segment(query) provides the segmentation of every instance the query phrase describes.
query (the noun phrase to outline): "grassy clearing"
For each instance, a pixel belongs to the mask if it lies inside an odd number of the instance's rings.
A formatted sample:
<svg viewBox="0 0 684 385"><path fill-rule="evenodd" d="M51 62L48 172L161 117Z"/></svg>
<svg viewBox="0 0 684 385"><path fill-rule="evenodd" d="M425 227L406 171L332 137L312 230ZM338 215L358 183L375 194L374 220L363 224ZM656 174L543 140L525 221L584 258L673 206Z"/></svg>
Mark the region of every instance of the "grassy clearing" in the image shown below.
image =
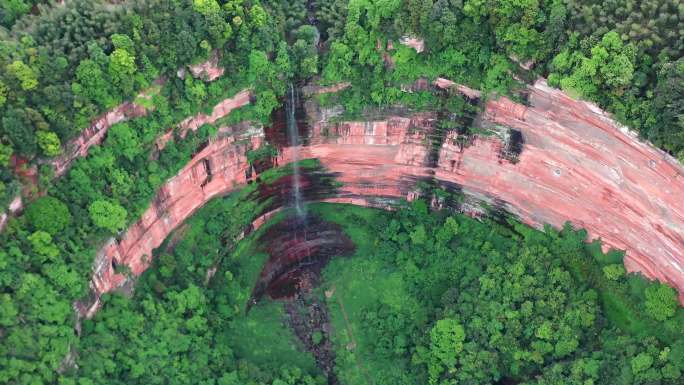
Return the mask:
<svg viewBox="0 0 684 385"><path fill-rule="evenodd" d="M286 316L282 302L278 302L264 299L252 308L248 314L236 318L231 324L228 334L237 356L258 365L271 366L276 363L280 366L298 367L309 372L317 372L313 356L305 351L299 340L295 336L289 327L284 324Z"/></svg>
<svg viewBox="0 0 684 385"><path fill-rule="evenodd" d="M240 298L243 299L240 312L230 324L227 337L234 347L236 355L257 365L272 366L275 361L280 366L297 367L312 372L317 371L313 356L304 350L300 343L289 327L285 324L286 316L282 302L273 301L265 298L252 308L248 314L245 313L245 306L264 264L268 258L267 254L260 250L259 238L269 228L282 220L286 213L279 213L271 220L237 244L226 264L240 287Z"/></svg>
<svg viewBox="0 0 684 385"><path fill-rule="evenodd" d="M408 293L399 271L378 258L374 258L374 248L378 242L372 224L378 217L388 214L381 210L340 204L317 203L308 206L310 211L321 216L326 220L339 224L355 243L357 248L351 257L332 259L324 271L321 291L327 291L326 300L330 314L332 329L332 339L337 356L337 371L340 381L345 384L373 384L377 374L389 370L401 369L402 363L371 356L371 345L374 341L368 340L365 330L364 314L369 306L378 303L388 305L393 311L400 312L406 307L418 308L420 305L414 302Z"/></svg>

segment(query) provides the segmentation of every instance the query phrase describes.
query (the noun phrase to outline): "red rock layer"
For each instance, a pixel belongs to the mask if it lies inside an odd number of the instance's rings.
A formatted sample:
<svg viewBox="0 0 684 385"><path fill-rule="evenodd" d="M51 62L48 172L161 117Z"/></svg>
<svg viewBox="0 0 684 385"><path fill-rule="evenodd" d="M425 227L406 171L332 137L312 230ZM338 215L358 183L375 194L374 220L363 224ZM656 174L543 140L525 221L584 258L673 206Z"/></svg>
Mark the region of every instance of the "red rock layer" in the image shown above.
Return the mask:
<svg viewBox="0 0 684 385"><path fill-rule="evenodd" d="M300 149L299 159L316 158L343 183L338 196L328 200L362 205L377 204L378 198L412 198L417 178L435 178L460 185L465 193L486 200L497 199L504 202L507 209L529 224L539 227L547 223L559 227L569 220L576 226L586 228L591 238L601 238L607 246L626 250L625 264L630 271L640 271L648 277L666 281L684 294L684 196L683 167L669 156L638 139L593 105L572 99L541 81L530 88L530 108L503 98L488 102L483 119L486 123L519 129L524 139L524 146L517 163L513 164L500 158L502 142L494 137L476 138L470 146L462 149L454 143L452 135L445 138L436 168L427 166L427 137L433 122L429 115L418 115L411 118L392 117L380 122L349 122L327 125L318 122L312 128L311 145ZM175 177L164 185L155 203L118 243L107 245L99 256L93 287L97 294L114 289L124 278L113 273L111 260L130 265L133 274L140 274L149 264L149 256L171 231L208 200L233 189L246 182L245 173L248 167L244 153L247 148L227 138L212 143L200 153ZM292 160L292 148L284 148L277 162L282 165ZM206 158L214 176L207 183ZM257 146L261 140L255 135L251 141Z"/></svg>
<svg viewBox="0 0 684 385"><path fill-rule="evenodd" d="M219 56L217 51L214 51L209 59L205 62L187 66L190 72L194 78L200 78L206 81L212 81L216 79L224 74L225 70L224 68L219 66Z"/></svg>
<svg viewBox="0 0 684 385"><path fill-rule="evenodd" d="M96 258L91 286L97 299L101 293L109 292L123 283L127 277L115 272L116 265L127 266L133 275L140 275L151 263L152 251L162 243L168 234L212 198L230 191L247 182L247 175L250 167L246 158L246 152L261 145L262 137L255 131L248 131L233 135L224 135L212 141L203 149L176 175L162 186L150 206L138 221L131 226L117 241L113 239L101 249ZM100 304L97 300L91 309L79 309L82 315L91 316Z"/></svg>
<svg viewBox="0 0 684 385"><path fill-rule="evenodd" d="M437 177L460 182L472 189L504 200L517 209L526 222L537 225L548 223L558 227L568 220L577 226L587 228L590 238L601 238L606 245L626 251L625 266L631 271L640 271L649 277L670 283L684 294L684 190L683 167L670 156L648 144L637 139L636 134L617 124L593 104L575 100L539 81L530 90L530 109L504 98L488 103L484 118L494 123L516 128L522 132L526 144L517 164L495 163L478 144L467 151L474 156L465 157L461 169L451 171L447 155L441 159Z"/></svg>
<svg viewBox="0 0 684 385"><path fill-rule="evenodd" d="M81 132L79 136L68 142L62 155L50 161L50 163L54 168L56 177L63 175L76 158L86 156L91 146L100 144L104 139L109 128L115 124L134 118L142 116L146 114L147 110L143 107L132 102L126 102L96 118L90 126Z"/></svg>
<svg viewBox="0 0 684 385"><path fill-rule="evenodd" d="M225 117L234 109L241 107L250 103L251 93L247 88L239 92L231 98L223 100L214 107L210 115L200 114L183 120L178 126L181 138L185 137L189 131L195 131L204 124L213 124L219 119ZM162 150L173 137L174 129L172 128L158 138L156 144L158 150Z"/></svg>
<svg viewBox="0 0 684 385"><path fill-rule="evenodd" d="M148 112L144 107L129 101L125 102L96 118L89 127L83 130L79 136L70 141L65 147L65 153L49 162L55 168L55 176L58 177L64 174L71 164L76 158L86 156L90 147L101 143L104 139L109 128L115 124L131 119L143 116ZM194 77L201 77L207 81L212 81L223 75L224 69L218 66L218 56L215 52L207 61L199 64L187 66ZM164 76L154 81L154 84L160 85L165 82ZM150 98L146 92L143 92L136 97L141 98Z"/></svg>

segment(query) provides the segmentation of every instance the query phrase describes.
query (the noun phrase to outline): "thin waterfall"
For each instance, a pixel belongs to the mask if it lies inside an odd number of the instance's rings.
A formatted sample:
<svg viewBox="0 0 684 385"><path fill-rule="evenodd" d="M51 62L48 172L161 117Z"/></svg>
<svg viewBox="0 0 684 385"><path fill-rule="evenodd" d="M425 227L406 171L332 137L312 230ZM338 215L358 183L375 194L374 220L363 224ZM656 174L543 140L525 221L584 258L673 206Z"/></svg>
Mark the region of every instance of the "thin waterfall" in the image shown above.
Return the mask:
<svg viewBox="0 0 684 385"><path fill-rule="evenodd" d="M299 133L295 114L297 103L293 84L290 82L288 96L286 104L287 122L287 128L292 154L292 167L293 171L292 180L292 186L294 206L298 217L304 217L304 212L302 202L300 180L299 153Z"/></svg>

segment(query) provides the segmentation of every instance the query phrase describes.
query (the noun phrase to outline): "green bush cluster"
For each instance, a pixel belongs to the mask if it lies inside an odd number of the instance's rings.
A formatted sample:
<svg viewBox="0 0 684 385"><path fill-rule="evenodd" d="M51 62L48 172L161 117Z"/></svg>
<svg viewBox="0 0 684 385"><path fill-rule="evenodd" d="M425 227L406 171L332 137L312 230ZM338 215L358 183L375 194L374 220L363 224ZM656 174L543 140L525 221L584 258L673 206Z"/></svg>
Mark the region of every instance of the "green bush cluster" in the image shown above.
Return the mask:
<svg viewBox="0 0 684 385"><path fill-rule="evenodd" d="M327 300L335 333L332 338L336 346L338 374L343 383L365 384L364 370L372 373L372 383L395 384L484 384L493 383L546 384L679 384L684 371L684 310L678 305L674 289L658 282L648 282L641 275L627 274L614 263L622 261L621 253L602 254L598 243L585 244L586 231L574 231L569 225L560 231L549 228L542 232L511 220L502 223L439 212L428 212L425 202L417 201L401 210L389 213L368 213L368 209L321 205L312 211L341 224L357 244L357 253L349 259L335 259L326 269L322 285L326 289L335 287L334 295ZM352 330L356 348L351 352L347 347L351 336L343 330Z"/></svg>

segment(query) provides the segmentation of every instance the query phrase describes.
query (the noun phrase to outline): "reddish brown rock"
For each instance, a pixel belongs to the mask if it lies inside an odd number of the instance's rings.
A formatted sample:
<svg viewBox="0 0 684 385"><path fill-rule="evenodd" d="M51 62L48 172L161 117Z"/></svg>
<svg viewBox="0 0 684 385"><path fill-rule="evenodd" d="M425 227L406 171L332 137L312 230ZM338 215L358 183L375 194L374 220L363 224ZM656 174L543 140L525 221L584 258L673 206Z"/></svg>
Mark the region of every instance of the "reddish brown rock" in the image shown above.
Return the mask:
<svg viewBox="0 0 684 385"><path fill-rule="evenodd" d="M55 169L55 176L61 176L68 168L72 161L79 157L87 156L90 146L101 144L109 128L113 125L135 117L143 116L146 112L144 107L136 105L131 102L126 102L98 117L89 127L82 131L80 135L66 145L64 154L52 160L51 163Z"/></svg>
<svg viewBox="0 0 684 385"><path fill-rule="evenodd" d="M310 145L300 149L299 159L316 158L343 183L338 195L326 200L363 205L381 205L385 198L413 198L417 178L434 178L459 185L468 196L487 201L498 201L528 224L539 227L547 223L560 228L568 219L577 227L586 228L591 239L600 238L610 247L626 250L625 264L630 271L640 271L648 277L665 281L684 293L684 187L682 166L665 153L637 139L635 134L618 125L592 104L575 100L540 81L530 88L530 108L502 98L488 102L483 118L484 128L505 126L522 132L524 144L515 164L501 157L505 144L497 137L476 137L471 145L461 148L455 141L455 133L445 137L436 167L429 167L427 160L427 140L433 121L429 114L406 117L392 117L378 122L349 122L326 125L320 122L312 126ZM121 240L104 248L98 261L93 287L99 293L111 290L125 278L112 273L111 259L130 266L133 274L139 274L149 265L150 252L178 225L209 199L245 184L246 161L242 145L223 139L212 143L200 153L174 178L163 186L155 203ZM292 148L283 148L277 163L283 165L292 160ZM206 163L221 175L207 182ZM253 140L256 146L260 141L257 135Z"/></svg>
<svg viewBox="0 0 684 385"><path fill-rule="evenodd" d="M250 90L246 89L239 92L231 98L226 99L217 104L213 109L211 115L201 114L183 120L178 126L180 137L183 138L187 135L188 131L195 131L204 124L213 124L219 119L225 117L234 109L241 107L250 103L251 94ZM157 149L162 150L169 141L173 139L174 129L170 129L158 138L156 142Z"/></svg>
<svg viewBox="0 0 684 385"><path fill-rule="evenodd" d="M419 141L425 138L424 125L433 121L431 114L419 114L409 118L405 117L393 116L381 121L365 121L345 122L330 124L326 122L318 122L313 125L310 143L315 144L323 143L348 144L391 145L398 145L407 140L407 136L415 135L414 139Z"/></svg>
<svg viewBox="0 0 684 385"><path fill-rule="evenodd" d="M204 62L198 64L190 65L189 64L188 68L193 77L201 79L205 81L212 81L216 79L224 74L225 70L224 68L219 66L219 56L217 51L214 51L211 55L209 59Z"/></svg>
<svg viewBox="0 0 684 385"><path fill-rule="evenodd" d="M91 125L82 131L79 136L68 142L64 150L63 154L51 160L50 163L54 168L56 177L63 175L68 169L70 165L76 158L86 156L91 146L100 144L104 139L109 128L115 124L131 119L143 116L148 112L146 108L133 102L126 102L106 112L94 120ZM136 98L147 98L150 96L143 92ZM160 80L154 83L160 84L164 80Z"/></svg>
<svg viewBox="0 0 684 385"><path fill-rule="evenodd" d="M559 227L569 220L577 227L587 228L590 239L601 238L605 245L626 251L625 264L630 271L639 271L650 277L669 283L682 293L684 288L684 197L683 168L673 158L652 146L637 139L637 135L618 125L594 105L573 99L540 81L530 88L530 108L503 98L490 101L486 106L485 121L519 130L524 138L524 147L516 165L501 158L502 142L495 138L477 138L472 145L462 150L451 140L445 140L434 177L461 185L466 193L485 199L498 199L506 202L507 209L529 224L540 227L546 223ZM375 131L366 127L383 126L381 122L348 124L351 129L337 132L350 137L328 141L303 149L304 157L318 157L329 171L340 172L339 180L346 183L342 190L350 195L404 197L409 193L400 182L412 176L429 176L428 167L418 167L420 160L405 161L407 152L422 160L422 154L399 140L378 142ZM281 164L287 161L288 154L285 150Z"/></svg>
<svg viewBox="0 0 684 385"><path fill-rule="evenodd" d="M424 51L425 45L424 41L422 38L418 38L414 37L405 36L399 39L400 44L410 47L416 50L416 52L420 53Z"/></svg>
<svg viewBox="0 0 684 385"><path fill-rule="evenodd" d="M143 116L148 112L144 107L135 103L135 101L128 101L106 112L95 119L89 127L83 130L79 136L70 141L65 147L64 153L58 157L51 160L50 163L54 168L56 177L63 175L75 158L86 156L91 146L100 144L104 139L109 128L115 124L131 119ZM223 75L224 69L218 66L219 57L216 51L211 56L209 60L199 64L188 66L189 69L193 76L197 78L201 77L206 81L212 81ZM143 98L148 99L151 97L150 93L157 87L164 84L165 79L162 77L153 82L154 85L151 91L144 91L137 96L136 99ZM184 71L182 67L179 71Z"/></svg>
<svg viewBox="0 0 684 385"><path fill-rule="evenodd" d="M101 249L96 258L91 286L96 300L87 308L77 305L82 316L91 317L98 308L100 294L110 291L119 286L126 281L126 276L115 272L116 266L127 266L131 274L138 276L151 264L152 251L162 243L169 233L209 200L246 183L249 166L246 156L247 150L260 146L262 139L261 130L247 129L232 135L223 135L212 141L203 149L176 175L162 186L150 206L138 221L134 224L117 240L112 239Z"/></svg>

